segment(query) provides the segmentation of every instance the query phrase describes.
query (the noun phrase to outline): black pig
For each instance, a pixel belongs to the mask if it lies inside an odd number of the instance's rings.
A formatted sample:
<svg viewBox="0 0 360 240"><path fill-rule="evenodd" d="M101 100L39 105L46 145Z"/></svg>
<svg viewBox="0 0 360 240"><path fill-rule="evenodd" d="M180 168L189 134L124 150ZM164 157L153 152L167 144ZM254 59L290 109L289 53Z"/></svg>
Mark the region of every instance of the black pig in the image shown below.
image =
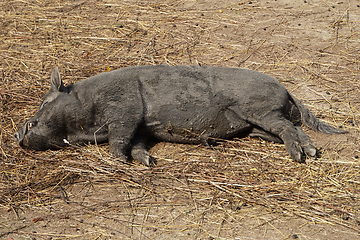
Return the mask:
<svg viewBox="0 0 360 240"><path fill-rule="evenodd" d="M300 127L301 122L311 129L330 134L337 134L347 132L320 122L298 99L293 96L274 78L259 72L246 69L200 66L178 66L159 65L155 66L141 66L124 68L100 74L66 87L61 80L58 68L53 69L51 77L51 89L45 96L36 114L21 127L15 135L16 142L22 147L36 150L57 149L72 144L76 144L109 142L111 152L118 158L125 159L130 155L137 161L150 165L153 161L146 150L146 136L153 136L160 140L180 143L205 144L216 138L231 138L245 132L271 141L284 142L288 152L293 159L302 162L304 153L311 156L316 154L316 146Z"/></svg>

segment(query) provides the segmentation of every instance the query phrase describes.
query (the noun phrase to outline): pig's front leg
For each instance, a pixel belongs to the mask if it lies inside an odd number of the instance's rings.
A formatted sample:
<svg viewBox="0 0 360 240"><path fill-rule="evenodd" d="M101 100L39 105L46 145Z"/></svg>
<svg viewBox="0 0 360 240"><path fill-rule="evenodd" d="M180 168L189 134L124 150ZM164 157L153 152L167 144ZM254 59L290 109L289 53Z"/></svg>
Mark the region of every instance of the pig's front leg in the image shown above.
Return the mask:
<svg viewBox="0 0 360 240"><path fill-rule="evenodd" d="M136 136L132 142L131 157L135 160L147 166L152 166L156 164L156 162L154 158L152 158L148 152L146 147L148 140L146 136Z"/></svg>

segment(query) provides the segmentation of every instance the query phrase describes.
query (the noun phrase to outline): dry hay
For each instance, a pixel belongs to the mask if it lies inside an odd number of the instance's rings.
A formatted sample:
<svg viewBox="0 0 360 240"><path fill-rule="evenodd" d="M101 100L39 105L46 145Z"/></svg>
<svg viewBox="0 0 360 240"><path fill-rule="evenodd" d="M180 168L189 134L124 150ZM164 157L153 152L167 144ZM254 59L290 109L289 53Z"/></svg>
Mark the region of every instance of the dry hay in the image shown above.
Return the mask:
<svg viewBox="0 0 360 240"><path fill-rule="evenodd" d="M354 1L339 3L328 3L317 1L290 6L284 1L278 1L276 7L255 1L248 2L226 1L162 1L60 1L54 2L43 0L32 1L6 0L0 3L1 26L0 33L1 102L0 165L0 208L20 218L23 211L45 208L39 218L33 218L33 224L51 217L62 219L74 219L83 225L91 218L117 222L123 229L108 228L100 222L92 222L99 228L92 233L51 234L47 232L40 236L86 238L103 234L103 238L117 234L124 238L140 237L146 239L168 234L172 232L194 234L199 237L215 237L234 238L234 225L242 226L241 219L250 214L249 206L260 206L269 213L302 218L310 222L344 226L352 233L358 234L360 221L359 194L360 175L358 135L359 99L359 8ZM322 149L322 155L315 159L306 159L307 164L297 164L290 159L283 146L256 139L234 139L209 149L199 146L159 143L150 150L159 163L155 168L146 168L140 165L117 162L108 153L107 145L74 147L58 151L35 152L21 149L14 143L12 136L18 125L34 113L49 85L49 73L54 66L59 66L65 83L77 82L97 73L127 66L162 63L171 64L193 64L251 68L277 77L290 91L303 100L312 111L325 122L346 128L352 133L344 136L326 136L308 131ZM23 226L7 229L4 221L1 236L22 232ZM271 223L274 219L262 218L254 228ZM62 212L50 210L62 204L69 207ZM227 228L227 224L233 227L233 233ZM169 218L168 211L175 213Z"/></svg>

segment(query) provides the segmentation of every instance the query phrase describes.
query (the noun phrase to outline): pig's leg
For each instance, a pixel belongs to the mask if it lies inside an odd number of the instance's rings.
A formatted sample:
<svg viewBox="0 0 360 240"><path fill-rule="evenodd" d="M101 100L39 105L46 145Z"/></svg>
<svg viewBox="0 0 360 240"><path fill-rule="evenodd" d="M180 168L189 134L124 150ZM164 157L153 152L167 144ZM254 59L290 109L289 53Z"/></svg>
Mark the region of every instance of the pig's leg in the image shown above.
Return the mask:
<svg viewBox="0 0 360 240"><path fill-rule="evenodd" d="M299 162L304 162L303 155L303 150L300 138L299 137L298 130L291 121L286 118L281 111L283 109L275 109L271 110L264 114L252 114L252 116L243 116L242 119L245 119L252 124L259 127L265 131L270 133L280 138L284 143L286 148L292 159L293 159ZM242 116L244 111L236 106L232 106L232 109L240 116Z"/></svg>
<svg viewBox="0 0 360 240"><path fill-rule="evenodd" d="M299 137L297 128L293 124L293 123L284 117L280 111L273 111L265 116L256 124L265 130L279 137L283 141L288 152L293 159L299 162L304 162L303 155L303 150L300 138Z"/></svg>
<svg viewBox="0 0 360 240"><path fill-rule="evenodd" d="M136 136L134 140L132 142L131 157L135 160L147 166L150 166L156 164L155 159L152 158L148 152L146 148L146 145L147 141L146 137L140 136Z"/></svg>
<svg viewBox="0 0 360 240"><path fill-rule="evenodd" d="M303 130L300 126L295 126L296 130L297 128L297 133L300 140L301 146L305 153L310 156L315 156L317 151L316 146L310 138ZM278 137L270 133L257 128L254 128L252 132L248 135L251 137L259 137L265 140L274 142L279 143L283 143L283 141Z"/></svg>
<svg viewBox="0 0 360 240"><path fill-rule="evenodd" d="M110 151L117 157L123 160L128 160L127 152L128 153L129 152L131 139L134 135L135 131L135 129L123 126L124 122L123 124L119 123L110 123L109 126L109 136L108 136Z"/></svg>
<svg viewBox="0 0 360 240"><path fill-rule="evenodd" d="M313 157L314 156L316 155L317 151L316 146L312 140L310 138L303 130L300 126L296 126L295 128L297 129L299 138L301 142L301 145L306 154Z"/></svg>
<svg viewBox="0 0 360 240"><path fill-rule="evenodd" d="M108 138L110 150L115 156L124 160L128 160L128 156L131 150L131 142L135 135L136 131L142 120L142 113L136 114L129 114L130 110L122 114L120 112L119 116L123 116L122 117L113 121L109 123L108 128Z"/></svg>
<svg viewBox="0 0 360 240"><path fill-rule="evenodd" d="M253 128L252 132L248 135L251 137L258 137L271 142L282 143L283 143L281 139L278 137L270 133L258 128Z"/></svg>
<svg viewBox="0 0 360 240"><path fill-rule="evenodd" d="M125 82L123 88L124 89L112 89L109 96L115 95L109 98L106 103L99 103L102 104L106 104L106 106L103 118L107 119L108 127L108 138L110 150L115 156L124 160L127 160L131 150L131 143L139 126L140 126L144 118L144 111L143 102L140 94L137 90L138 86L130 86L131 82Z"/></svg>

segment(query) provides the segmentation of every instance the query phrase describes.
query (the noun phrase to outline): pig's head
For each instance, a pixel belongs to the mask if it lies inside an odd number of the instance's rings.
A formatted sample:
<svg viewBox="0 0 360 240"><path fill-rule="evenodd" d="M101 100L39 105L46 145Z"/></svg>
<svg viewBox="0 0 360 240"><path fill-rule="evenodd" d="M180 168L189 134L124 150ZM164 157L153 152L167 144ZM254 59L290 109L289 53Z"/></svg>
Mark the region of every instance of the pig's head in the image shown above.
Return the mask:
<svg viewBox="0 0 360 240"><path fill-rule="evenodd" d="M32 117L14 134L15 140L21 147L37 150L55 149L67 145L64 141L66 138L66 131L64 123L63 110L64 106L63 101L68 93L67 89L63 84L57 67L52 71L51 78L51 89L45 96L36 114Z"/></svg>

